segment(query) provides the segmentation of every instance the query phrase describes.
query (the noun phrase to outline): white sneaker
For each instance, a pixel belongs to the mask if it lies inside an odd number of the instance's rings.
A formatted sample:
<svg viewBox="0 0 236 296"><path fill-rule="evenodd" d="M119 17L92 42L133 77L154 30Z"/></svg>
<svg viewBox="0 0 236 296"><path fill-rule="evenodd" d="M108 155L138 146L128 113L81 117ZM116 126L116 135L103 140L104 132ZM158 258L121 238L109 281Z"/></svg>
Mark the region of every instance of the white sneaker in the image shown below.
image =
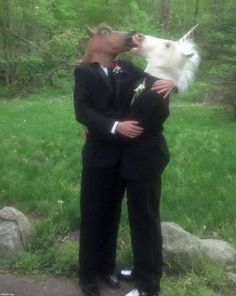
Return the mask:
<svg viewBox="0 0 236 296"><path fill-rule="evenodd" d="M127 296L146 296L151 294L146 293L147 292L140 291L137 289L133 289L133 290L126 294L124 295ZM159 296L157 295L161 296L160 294L156 293L157 294L152 294L154 296L154 295Z"/></svg>
<svg viewBox="0 0 236 296"><path fill-rule="evenodd" d="M124 295L126 296L139 296L140 294L138 290L136 289L133 290L128 293Z"/></svg>
<svg viewBox="0 0 236 296"><path fill-rule="evenodd" d="M132 272L132 270L121 270L120 272L121 276L131 276Z"/></svg>

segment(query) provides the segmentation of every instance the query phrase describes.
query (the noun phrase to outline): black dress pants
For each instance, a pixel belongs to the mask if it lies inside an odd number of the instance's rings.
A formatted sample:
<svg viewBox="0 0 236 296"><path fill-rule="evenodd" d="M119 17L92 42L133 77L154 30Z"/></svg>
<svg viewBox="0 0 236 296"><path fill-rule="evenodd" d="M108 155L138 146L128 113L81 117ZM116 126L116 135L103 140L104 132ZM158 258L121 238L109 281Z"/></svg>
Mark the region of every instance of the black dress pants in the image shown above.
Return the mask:
<svg viewBox="0 0 236 296"><path fill-rule="evenodd" d="M161 188L161 175L159 174L149 180L127 180L127 187L128 209L133 254L134 264L134 271L136 279L137 288L149 293L154 293L160 291L160 281L162 274L162 266L163 262L162 253L162 241L160 217L159 212L159 208Z"/></svg>
<svg viewBox="0 0 236 296"><path fill-rule="evenodd" d="M124 187L119 177L119 167L103 168L84 167L82 171L81 187L80 206L81 217L80 230L79 268L79 272L80 280L84 282L94 280L98 274L110 274L114 272L116 259L116 248L119 223L120 219L121 203L124 192Z"/></svg>

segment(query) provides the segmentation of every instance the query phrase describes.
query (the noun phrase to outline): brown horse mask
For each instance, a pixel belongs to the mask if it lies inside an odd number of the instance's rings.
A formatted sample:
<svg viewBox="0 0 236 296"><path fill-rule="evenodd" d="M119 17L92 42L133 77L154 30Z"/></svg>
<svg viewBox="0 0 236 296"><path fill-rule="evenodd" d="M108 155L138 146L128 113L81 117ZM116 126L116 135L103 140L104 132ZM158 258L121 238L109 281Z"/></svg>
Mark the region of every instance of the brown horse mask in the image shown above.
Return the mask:
<svg viewBox="0 0 236 296"><path fill-rule="evenodd" d="M104 24L100 24L95 31L87 27L87 30L90 36L84 55L81 61L83 63L90 63L97 62L105 66L110 67L113 61L119 53L127 51L132 48L132 36L135 32L130 33L121 31L113 31L108 25Z"/></svg>

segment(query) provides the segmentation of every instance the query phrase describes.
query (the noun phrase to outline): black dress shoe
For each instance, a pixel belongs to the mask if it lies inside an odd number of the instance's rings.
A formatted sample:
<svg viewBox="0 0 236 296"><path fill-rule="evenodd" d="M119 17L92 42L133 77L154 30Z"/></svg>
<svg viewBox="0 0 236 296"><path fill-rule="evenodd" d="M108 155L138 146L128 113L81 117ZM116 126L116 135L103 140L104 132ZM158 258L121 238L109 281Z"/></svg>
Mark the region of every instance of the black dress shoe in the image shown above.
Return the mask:
<svg viewBox="0 0 236 296"><path fill-rule="evenodd" d="M113 288L119 288L120 286L120 282L118 276L115 274L112 274L108 275L100 275L100 278L108 285Z"/></svg>
<svg viewBox="0 0 236 296"><path fill-rule="evenodd" d="M123 269L125 270L121 270L118 274L119 279L127 281L134 281L135 279L135 275L133 271L134 270Z"/></svg>
<svg viewBox="0 0 236 296"><path fill-rule="evenodd" d="M100 296L100 292L96 282L88 282L84 283L80 281L80 285L82 292L83 295L86 296Z"/></svg>

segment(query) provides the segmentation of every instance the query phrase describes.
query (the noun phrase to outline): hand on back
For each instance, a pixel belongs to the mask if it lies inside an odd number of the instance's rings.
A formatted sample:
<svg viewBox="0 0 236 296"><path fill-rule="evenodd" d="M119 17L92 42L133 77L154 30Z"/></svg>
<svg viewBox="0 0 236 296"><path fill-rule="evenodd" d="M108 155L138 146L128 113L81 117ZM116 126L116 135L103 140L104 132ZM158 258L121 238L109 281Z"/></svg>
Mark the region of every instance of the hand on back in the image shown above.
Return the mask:
<svg viewBox="0 0 236 296"><path fill-rule="evenodd" d="M120 134L129 138L135 138L139 136L143 133L143 128L139 126L137 121L132 121L132 120L130 121L126 121L118 122L116 129L116 131L120 133Z"/></svg>
<svg viewBox="0 0 236 296"><path fill-rule="evenodd" d="M174 81L172 80L159 80L155 81L151 89L159 94L163 94L164 95L163 98L166 98L173 90L176 86Z"/></svg>

